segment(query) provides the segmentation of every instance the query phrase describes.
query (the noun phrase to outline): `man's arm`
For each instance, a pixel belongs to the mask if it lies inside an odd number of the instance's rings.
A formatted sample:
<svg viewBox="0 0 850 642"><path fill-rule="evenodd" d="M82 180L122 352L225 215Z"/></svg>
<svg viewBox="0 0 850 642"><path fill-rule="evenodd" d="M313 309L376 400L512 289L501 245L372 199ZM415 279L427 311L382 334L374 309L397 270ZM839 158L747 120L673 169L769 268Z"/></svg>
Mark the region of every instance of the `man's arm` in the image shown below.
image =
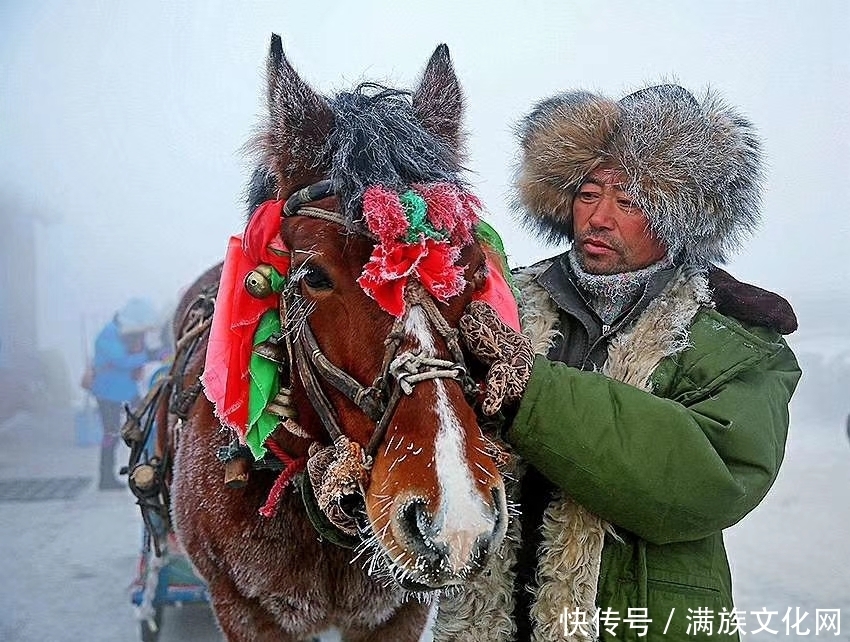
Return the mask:
<svg viewBox="0 0 850 642"><path fill-rule="evenodd" d="M740 371L707 396L686 405L654 395L595 373L585 372L537 357L528 387L506 437L520 455L589 510L655 544L697 539L736 523L759 503L775 479L783 455L788 422L788 403L801 373L788 346Z"/></svg>

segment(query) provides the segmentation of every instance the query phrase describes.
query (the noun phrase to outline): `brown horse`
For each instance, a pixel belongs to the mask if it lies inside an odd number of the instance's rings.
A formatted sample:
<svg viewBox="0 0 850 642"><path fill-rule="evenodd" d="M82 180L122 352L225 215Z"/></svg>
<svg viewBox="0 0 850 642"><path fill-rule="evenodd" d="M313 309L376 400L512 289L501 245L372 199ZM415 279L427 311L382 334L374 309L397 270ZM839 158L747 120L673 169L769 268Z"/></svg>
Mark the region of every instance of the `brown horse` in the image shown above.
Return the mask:
<svg viewBox="0 0 850 642"><path fill-rule="evenodd" d="M307 470L276 501L276 514L267 518L257 513L268 501L280 472L253 467L240 489L225 486L218 452L235 442L233 432L223 427L204 395L187 395L203 368L206 334L179 376L190 403L185 420L170 423L176 453L170 487L174 528L188 556L207 583L219 625L229 641L296 641L336 628L344 640L419 640L435 615L438 592L469 582L498 550L508 525L505 491L493 443L483 435L477 419L474 396L455 329L466 304L484 287L489 267L480 243L462 229L449 234L448 222L440 239L466 237L439 275L408 271L397 292L402 309L391 314L364 282L364 269L376 260L382 220L367 220L363 196L378 185L382 194L397 194L416 186L441 185L464 198L460 159L462 96L445 45L436 48L415 91L408 93L367 84L329 99L318 94L299 78L283 54L279 37L273 35L268 64L268 118L254 144L263 168L249 195L256 205L268 198L284 201L279 234L291 260L280 306L283 330L277 338L291 375L283 421L265 444L289 463L307 460ZM220 277L216 268L191 287L177 311L179 320L196 296ZM447 293L434 285L446 272L457 271L456 290Z"/></svg>

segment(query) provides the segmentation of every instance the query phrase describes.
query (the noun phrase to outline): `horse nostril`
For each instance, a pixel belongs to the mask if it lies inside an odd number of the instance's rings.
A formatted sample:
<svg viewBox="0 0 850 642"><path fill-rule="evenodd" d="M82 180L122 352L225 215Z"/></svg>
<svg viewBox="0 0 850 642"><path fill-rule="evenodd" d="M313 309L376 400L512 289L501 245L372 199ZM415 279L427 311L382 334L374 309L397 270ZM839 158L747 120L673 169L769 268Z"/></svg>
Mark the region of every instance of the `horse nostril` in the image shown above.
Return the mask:
<svg viewBox="0 0 850 642"><path fill-rule="evenodd" d="M505 490L502 485L492 488L493 505L495 513L495 517L493 530L491 534L491 542L497 548L501 543L507 533L508 519L509 516Z"/></svg>
<svg viewBox="0 0 850 642"><path fill-rule="evenodd" d="M353 520L359 530L365 532L369 531L368 518L366 511L365 501L362 495L358 493L344 494L338 500L338 505L341 512L347 517Z"/></svg>
<svg viewBox="0 0 850 642"><path fill-rule="evenodd" d="M402 520L406 533L415 539L420 541L432 535L433 528L431 520L427 513L424 502L418 500L410 503L402 509Z"/></svg>
<svg viewBox="0 0 850 642"><path fill-rule="evenodd" d="M470 574L475 574L481 570L487 561L493 540L489 537L479 536L476 540L467 564Z"/></svg>
<svg viewBox="0 0 850 642"><path fill-rule="evenodd" d="M429 514L424 501L420 500L413 500L401 509L399 522L406 542L412 551L421 556L435 562L445 551L445 545L438 545L434 540L438 533Z"/></svg>
<svg viewBox="0 0 850 642"><path fill-rule="evenodd" d="M397 508L392 522L394 535L398 544L416 559L416 567L421 577L433 585L448 582L454 583L473 576L483 569L492 555L496 554L505 538L509 513L503 484L497 483L489 489L493 502L439 505L436 515L431 513L431 507L423 497L409 498Z"/></svg>

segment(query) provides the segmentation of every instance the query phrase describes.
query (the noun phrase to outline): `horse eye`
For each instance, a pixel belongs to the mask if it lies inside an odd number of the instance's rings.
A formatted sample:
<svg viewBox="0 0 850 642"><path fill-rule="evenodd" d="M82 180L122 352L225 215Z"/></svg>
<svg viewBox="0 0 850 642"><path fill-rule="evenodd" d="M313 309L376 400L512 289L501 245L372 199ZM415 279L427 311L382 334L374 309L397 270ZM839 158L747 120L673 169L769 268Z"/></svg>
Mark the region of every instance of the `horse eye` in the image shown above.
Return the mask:
<svg viewBox="0 0 850 642"><path fill-rule="evenodd" d="M309 266L305 271L302 279L310 289L321 290L332 289L333 284L326 272L317 266Z"/></svg>

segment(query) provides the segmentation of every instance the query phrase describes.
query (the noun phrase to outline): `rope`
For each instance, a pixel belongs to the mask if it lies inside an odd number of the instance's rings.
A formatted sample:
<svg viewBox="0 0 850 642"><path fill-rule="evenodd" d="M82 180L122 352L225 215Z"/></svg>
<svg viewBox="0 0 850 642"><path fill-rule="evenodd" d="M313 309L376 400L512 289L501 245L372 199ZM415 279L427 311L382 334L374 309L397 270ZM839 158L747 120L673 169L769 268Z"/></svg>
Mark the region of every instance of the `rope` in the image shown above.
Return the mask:
<svg viewBox="0 0 850 642"><path fill-rule="evenodd" d="M286 466L277 477L270 491L265 503L259 510L260 515L267 518L273 518L277 513L281 496L283 492L297 474L305 469L307 458L303 456L299 458L294 458L287 454L273 439L269 438L265 441L265 446Z"/></svg>
<svg viewBox="0 0 850 642"><path fill-rule="evenodd" d="M403 352L394 359L390 366L390 373L398 382L405 394L410 395L415 385L420 382L429 379L444 378L459 379L464 371L463 367L451 361L423 356L410 352Z"/></svg>

